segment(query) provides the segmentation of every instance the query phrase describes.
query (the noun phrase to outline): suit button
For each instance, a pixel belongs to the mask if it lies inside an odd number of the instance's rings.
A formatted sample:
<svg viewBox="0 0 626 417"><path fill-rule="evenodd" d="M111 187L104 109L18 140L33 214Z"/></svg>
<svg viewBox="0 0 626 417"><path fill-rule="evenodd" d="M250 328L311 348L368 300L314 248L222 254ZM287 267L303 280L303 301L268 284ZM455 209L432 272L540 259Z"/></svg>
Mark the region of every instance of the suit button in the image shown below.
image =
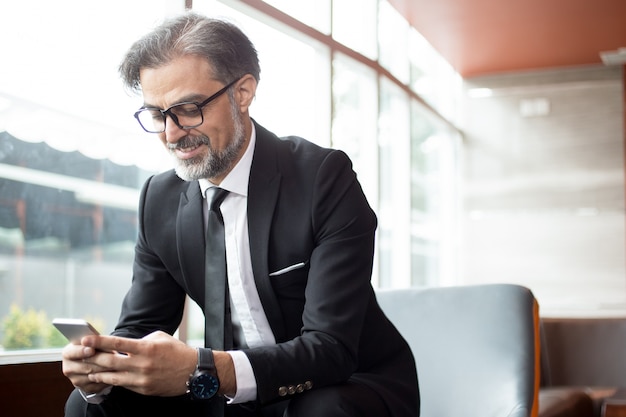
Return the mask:
<svg viewBox="0 0 626 417"><path fill-rule="evenodd" d="M288 392L287 387L283 386L281 386L278 390L278 395L282 397L286 396Z"/></svg>
<svg viewBox="0 0 626 417"><path fill-rule="evenodd" d="M297 393L301 393L304 392L305 389L304 384L298 384L296 387L296 391Z"/></svg>
<svg viewBox="0 0 626 417"><path fill-rule="evenodd" d="M308 390L312 389L313 385L314 384L310 381L306 381L304 385L304 389L307 390Z"/></svg>
<svg viewBox="0 0 626 417"><path fill-rule="evenodd" d="M291 384L288 388L288 392L291 396L292 395L296 393L296 387L292 385Z"/></svg>

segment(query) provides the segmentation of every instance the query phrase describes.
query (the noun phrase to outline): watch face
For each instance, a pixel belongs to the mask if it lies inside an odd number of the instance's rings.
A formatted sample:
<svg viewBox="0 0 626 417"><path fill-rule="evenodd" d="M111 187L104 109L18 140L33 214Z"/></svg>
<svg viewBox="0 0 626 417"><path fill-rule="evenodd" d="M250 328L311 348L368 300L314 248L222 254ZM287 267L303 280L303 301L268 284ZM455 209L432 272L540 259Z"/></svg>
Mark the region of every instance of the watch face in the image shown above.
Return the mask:
<svg viewBox="0 0 626 417"><path fill-rule="evenodd" d="M213 397L217 392L219 388L219 382L216 376L208 373L203 373L196 376L191 382L190 387L190 391L193 396L198 399L209 399Z"/></svg>

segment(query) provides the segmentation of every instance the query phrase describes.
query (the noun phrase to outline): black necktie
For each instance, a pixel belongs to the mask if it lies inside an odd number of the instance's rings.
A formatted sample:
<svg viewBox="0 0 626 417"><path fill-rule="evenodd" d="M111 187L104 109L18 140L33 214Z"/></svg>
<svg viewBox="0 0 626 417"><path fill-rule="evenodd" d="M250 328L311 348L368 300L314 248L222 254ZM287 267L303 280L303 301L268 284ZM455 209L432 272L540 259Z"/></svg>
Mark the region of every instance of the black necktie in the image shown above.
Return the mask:
<svg viewBox="0 0 626 417"><path fill-rule="evenodd" d="M206 240L206 249L205 268L206 272L205 283L205 346L217 350L225 350L232 349L232 321L230 317L230 304L228 292L224 227L223 220L219 207L229 192L220 188L215 188L212 199L209 204Z"/></svg>

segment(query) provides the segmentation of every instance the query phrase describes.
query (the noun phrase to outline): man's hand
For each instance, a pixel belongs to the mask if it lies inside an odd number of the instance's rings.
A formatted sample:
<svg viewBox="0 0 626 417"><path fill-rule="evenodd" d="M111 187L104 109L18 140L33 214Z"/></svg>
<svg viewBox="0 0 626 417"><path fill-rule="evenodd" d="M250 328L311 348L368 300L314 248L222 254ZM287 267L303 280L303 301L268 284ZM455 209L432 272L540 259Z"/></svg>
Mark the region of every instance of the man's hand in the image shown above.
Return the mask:
<svg viewBox="0 0 626 417"><path fill-rule="evenodd" d="M87 336L81 339L83 355L74 353L68 349L68 354L82 359L82 365L79 370L80 377L73 377L77 382L89 387L103 387L107 385L121 386L141 394L157 396L175 396L184 394L187 390L186 383L196 367L197 363L197 354L196 349L161 331L157 331L141 339L134 339L111 336ZM89 384L84 382L85 374ZM124 352L122 353L108 353L106 352Z"/></svg>
<svg viewBox="0 0 626 417"><path fill-rule="evenodd" d="M95 349L81 345L68 344L62 351L62 361L63 373L71 382L74 386L82 390L86 393L98 393L105 389L108 385L100 383L94 383L88 379L88 375L94 372L101 372L107 370L89 362L86 362L96 354Z"/></svg>

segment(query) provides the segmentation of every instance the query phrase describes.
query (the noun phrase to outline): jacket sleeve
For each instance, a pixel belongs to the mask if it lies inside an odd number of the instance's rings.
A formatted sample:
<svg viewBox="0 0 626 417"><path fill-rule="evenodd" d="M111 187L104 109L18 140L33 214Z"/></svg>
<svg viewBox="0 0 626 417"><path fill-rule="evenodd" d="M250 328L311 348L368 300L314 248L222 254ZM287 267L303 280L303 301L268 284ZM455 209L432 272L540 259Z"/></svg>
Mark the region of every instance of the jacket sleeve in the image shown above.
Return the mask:
<svg viewBox="0 0 626 417"><path fill-rule="evenodd" d="M113 334L126 337L140 338L157 330L161 330L173 334L179 325L182 318L185 296L185 292L172 277L162 260L154 251L150 244L149 231L154 227L169 228L167 224L158 224L161 220L154 217L164 214L153 212L159 209L163 209L164 205L157 202L165 193L156 186L155 177L151 177L145 183L141 192L138 214L138 227L139 231L136 245L131 286L124 298L118 323Z"/></svg>

